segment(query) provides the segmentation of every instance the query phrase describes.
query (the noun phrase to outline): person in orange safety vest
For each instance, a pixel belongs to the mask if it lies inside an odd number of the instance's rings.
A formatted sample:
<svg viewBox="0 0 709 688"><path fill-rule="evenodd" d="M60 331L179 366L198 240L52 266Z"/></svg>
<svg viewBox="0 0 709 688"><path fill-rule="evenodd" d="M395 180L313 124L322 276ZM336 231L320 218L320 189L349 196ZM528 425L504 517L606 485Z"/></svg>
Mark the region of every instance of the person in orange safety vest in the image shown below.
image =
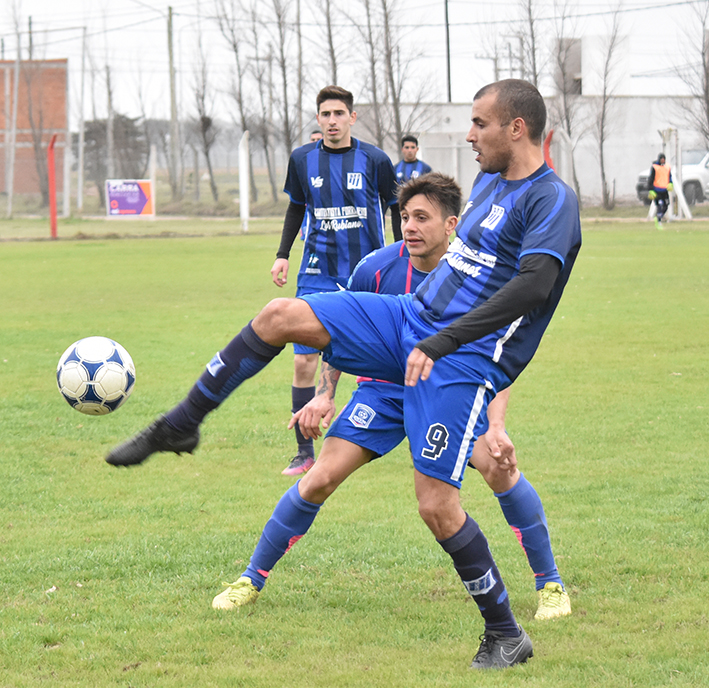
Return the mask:
<svg viewBox="0 0 709 688"><path fill-rule="evenodd" d="M648 180L649 198L655 201L656 211L655 224L658 229L663 218L669 207L669 192L673 190L673 186L670 166L666 164L666 158L664 154L660 153L657 159L652 165Z"/></svg>

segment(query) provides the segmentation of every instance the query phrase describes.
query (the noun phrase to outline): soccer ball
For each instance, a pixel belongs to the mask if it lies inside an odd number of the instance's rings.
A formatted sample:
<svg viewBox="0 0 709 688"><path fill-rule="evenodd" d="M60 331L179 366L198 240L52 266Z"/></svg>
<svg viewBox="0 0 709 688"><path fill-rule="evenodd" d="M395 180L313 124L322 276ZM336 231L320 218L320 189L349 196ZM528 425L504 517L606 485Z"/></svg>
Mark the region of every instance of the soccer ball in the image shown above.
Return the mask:
<svg viewBox="0 0 709 688"><path fill-rule="evenodd" d="M93 336L78 341L69 346L59 360L57 371L57 382L60 393L73 408L88 415L104 415L114 411L122 405L131 393L135 382L135 367L129 354L119 343L105 337Z"/></svg>

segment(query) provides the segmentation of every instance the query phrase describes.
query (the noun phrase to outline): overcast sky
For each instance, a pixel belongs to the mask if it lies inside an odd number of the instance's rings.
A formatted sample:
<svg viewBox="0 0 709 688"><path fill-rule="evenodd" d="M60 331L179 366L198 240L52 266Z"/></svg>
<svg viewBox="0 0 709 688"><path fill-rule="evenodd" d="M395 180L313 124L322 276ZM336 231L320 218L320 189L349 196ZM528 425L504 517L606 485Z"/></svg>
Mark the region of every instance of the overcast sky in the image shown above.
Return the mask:
<svg viewBox="0 0 709 688"><path fill-rule="evenodd" d="M167 30L167 2L139 0L4 0L0 24L5 59L15 59L17 45L12 7L20 18L22 57L26 59L29 42L28 18L32 17L34 58L70 58L72 122L76 122L81 64L82 27L86 27L90 54L96 68L94 81L86 77L85 117L106 117L105 64L110 64L114 93L114 108L124 114L169 118ZM693 7L705 3L688 1L628 0L620 4L621 31L624 37L623 84L624 95L661 95L687 92L679 80L672 77L674 68L694 59L687 52L691 30L696 31L697 21L692 15ZM469 103L476 89L493 79L492 59L494 42L504 45L515 30L513 20L520 17L520 0L448 0L452 59L452 101ZM214 22L207 17L214 12L212 1L176 0L172 3L174 14L174 32L182 113L191 115L189 95L196 61L197 36L201 30L210 66L210 77L222 93L216 97L216 114L227 118L232 107L226 94L232 60ZM444 0L400 0L397 21L405 54L420 54L411 65L427 78L430 100L446 101L446 81ZM617 2L569 0L575 20L576 36L600 36L608 31L612 10L618 6ZM366 66L349 37L348 21L341 9L356 6L356 0L333 0L337 8L334 19L343 46L340 84L347 87ZM325 69L325 47L309 7L316 3L303 0L306 66L315 79L327 80ZM534 0L542 41L553 35L554 1ZM501 63L503 78L507 64ZM314 97L314 89L305 102Z"/></svg>

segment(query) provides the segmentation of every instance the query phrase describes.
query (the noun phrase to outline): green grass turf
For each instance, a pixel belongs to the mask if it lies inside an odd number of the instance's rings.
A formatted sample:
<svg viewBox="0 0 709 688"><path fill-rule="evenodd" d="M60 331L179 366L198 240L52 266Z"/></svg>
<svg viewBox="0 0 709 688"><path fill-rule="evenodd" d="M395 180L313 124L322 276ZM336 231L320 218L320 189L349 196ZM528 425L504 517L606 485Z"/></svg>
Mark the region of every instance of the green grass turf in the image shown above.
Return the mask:
<svg viewBox="0 0 709 688"><path fill-rule="evenodd" d="M282 292L271 284L269 274L278 234L222 237L1 243L0 396L0 686L232 686L262 688L277 686L477 686L584 687L704 686L709 683L708 441L709 230L697 223L658 233L646 224L591 224L573 276L536 358L514 387L507 423L523 469L544 500L558 564L572 597L573 616L549 624L532 621L536 602L530 570L489 489L469 470L462 493L463 506L482 524L507 584L515 613L536 644L534 660L502 673L473 674L467 669L483 626L450 564L417 515L410 464L403 448L361 470L330 499L309 533L276 568L257 605L234 615L213 613L210 599L243 570L272 507L292 480L279 475L294 451L288 424L292 355L285 353L208 420L196 456L158 456L140 468L116 471L101 460L106 451L181 398L209 359L272 296L294 293L294 281ZM56 391L54 372L59 355L73 341L97 333L121 341L137 363L137 386L127 405L108 417L81 416ZM105 223L87 224L84 231L104 234Z"/></svg>

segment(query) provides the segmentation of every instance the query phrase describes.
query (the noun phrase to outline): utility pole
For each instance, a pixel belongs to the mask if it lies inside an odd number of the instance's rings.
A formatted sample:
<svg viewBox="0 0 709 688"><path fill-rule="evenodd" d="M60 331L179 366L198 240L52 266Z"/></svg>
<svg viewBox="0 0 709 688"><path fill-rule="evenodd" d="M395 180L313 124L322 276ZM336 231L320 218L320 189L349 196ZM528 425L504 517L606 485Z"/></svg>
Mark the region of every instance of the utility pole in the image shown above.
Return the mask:
<svg viewBox="0 0 709 688"><path fill-rule="evenodd" d="M112 92L110 72L110 67L106 64L107 95L108 97L107 138L107 177L111 179L115 178L115 169L114 160L115 162L114 128L113 124L114 120L114 116L112 104Z"/></svg>
<svg viewBox="0 0 709 688"><path fill-rule="evenodd" d="M303 99L302 95L303 87L303 62L302 39L301 10L301 0L297 0L296 9L297 35L298 64L297 85L297 104L298 116L297 124L299 135L299 143L303 144Z"/></svg>
<svg viewBox="0 0 709 688"><path fill-rule="evenodd" d="M82 48L81 82L80 91L79 128L78 153L78 169L77 192L77 211L82 211L83 209L84 167L84 149L85 143L84 120L85 71L86 53L86 34L87 30L85 26L83 27Z"/></svg>
<svg viewBox="0 0 709 688"><path fill-rule="evenodd" d="M450 39L449 15L448 10L448 0L444 0L445 16L446 51L447 79L447 102L451 104L452 100L451 73Z"/></svg>
<svg viewBox="0 0 709 688"><path fill-rule="evenodd" d="M179 125L178 120L176 97L175 72L173 44L173 9L171 5L168 8L168 42L169 64L170 88L170 111L171 115L170 126L169 173L173 202L179 200L181 193L181 189L178 180Z"/></svg>
<svg viewBox="0 0 709 688"><path fill-rule="evenodd" d="M12 116L11 127L11 132L9 148L9 158L7 190L7 217L12 218L14 187L15 153L16 144L17 126L18 92L20 65L21 38L18 25L17 30L17 50L15 64L13 84Z"/></svg>
<svg viewBox="0 0 709 688"><path fill-rule="evenodd" d="M28 52L29 60L33 60L33 47L32 24L32 18L30 15L28 18L28 29L29 41Z"/></svg>

